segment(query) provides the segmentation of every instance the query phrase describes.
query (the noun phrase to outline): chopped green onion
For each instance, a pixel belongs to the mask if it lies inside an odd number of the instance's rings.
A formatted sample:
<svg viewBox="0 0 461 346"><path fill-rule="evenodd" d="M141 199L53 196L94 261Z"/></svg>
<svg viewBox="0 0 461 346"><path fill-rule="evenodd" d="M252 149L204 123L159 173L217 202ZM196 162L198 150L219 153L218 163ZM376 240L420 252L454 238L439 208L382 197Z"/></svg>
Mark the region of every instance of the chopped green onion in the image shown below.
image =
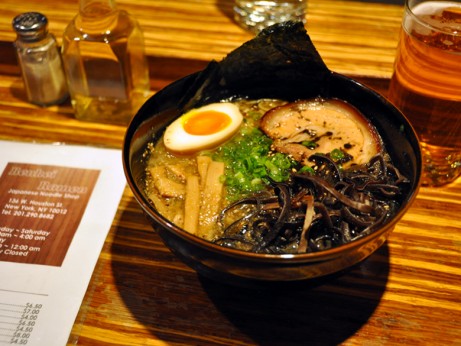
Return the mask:
<svg viewBox="0 0 461 346"><path fill-rule="evenodd" d="M333 149L330 153L330 158L334 161L338 161L344 158L345 157L345 153L340 149Z"/></svg>
<svg viewBox="0 0 461 346"><path fill-rule="evenodd" d="M306 173L315 174L315 170L312 167L308 166L304 166L297 172L302 173Z"/></svg>
<svg viewBox="0 0 461 346"><path fill-rule="evenodd" d="M225 182L227 193L227 198L231 200L235 200L262 189L268 184L271 179L277 182L282 182L288 180L291 169L298 164L286 155L279 153L272 153L270 148L273 141L258 129L249 129L225 144L212 156L214 160L225 162L226 166L225 177Z"/></svg>
<svg viewBox="0 0 461 346"><path fill-rule="evenodd" d="M318 145L315 141L305 141L301 142L302 145L310 149L314 149L319 146Z"/></svg>

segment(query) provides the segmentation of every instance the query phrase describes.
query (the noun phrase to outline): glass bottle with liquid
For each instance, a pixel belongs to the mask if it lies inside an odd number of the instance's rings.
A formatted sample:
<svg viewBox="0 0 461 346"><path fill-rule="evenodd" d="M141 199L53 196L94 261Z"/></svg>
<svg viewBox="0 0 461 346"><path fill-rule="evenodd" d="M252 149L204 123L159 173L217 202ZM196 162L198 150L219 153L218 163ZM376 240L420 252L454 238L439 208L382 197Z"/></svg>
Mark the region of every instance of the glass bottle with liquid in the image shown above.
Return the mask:
<svg viewBox="0 0 461 346"><path fill-rule="evenodd" d="M69 91L76 118L80 120L127 125L149 94L149 78L147 62L145 55L143 34L138 22L125 11L117 8L114 0L79 0L79 12L69 24L65 30L63 37L62 54L69 87Z"/></svg>

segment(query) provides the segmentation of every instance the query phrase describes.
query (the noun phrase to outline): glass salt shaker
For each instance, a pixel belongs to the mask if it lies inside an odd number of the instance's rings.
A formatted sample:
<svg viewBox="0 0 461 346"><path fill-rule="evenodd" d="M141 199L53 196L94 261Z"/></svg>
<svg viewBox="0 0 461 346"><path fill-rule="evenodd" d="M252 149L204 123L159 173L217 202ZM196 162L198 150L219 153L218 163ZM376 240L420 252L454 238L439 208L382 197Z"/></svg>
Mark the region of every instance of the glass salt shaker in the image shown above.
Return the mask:
<svg viewBox="0 0 461 346"><path fill-rule="evenodd" d="M14 43L16 50L28 99L32 103L42 106L47 106L62 103L68 97L66 78L63 70L62 63L55 37L48 30L48 20L43 14L36 12L29 12L18 15L14 18L12 24L13 28L18 35Z"/></svg>

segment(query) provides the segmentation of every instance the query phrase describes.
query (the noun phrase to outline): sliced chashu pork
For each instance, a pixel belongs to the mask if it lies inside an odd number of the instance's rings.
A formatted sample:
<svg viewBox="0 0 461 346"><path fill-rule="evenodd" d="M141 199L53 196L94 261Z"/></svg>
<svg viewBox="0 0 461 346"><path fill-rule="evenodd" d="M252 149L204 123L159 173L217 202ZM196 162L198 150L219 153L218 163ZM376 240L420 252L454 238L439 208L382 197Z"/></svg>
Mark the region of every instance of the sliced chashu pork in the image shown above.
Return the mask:
<svg viewBox="0 0 461 346"><path fill-rule="evenodd" d="M352 156L352 160L343 166L367 163L372 157L380 151L382 146L380 138L375 129L370 123L359 111L344 101L333 99L316 99L314 100L304 100L291 103L269 110L261 119L260 127L264 133L273 139L273 149L280 152L291 155L294 159L306 165L311 165L307 158L315 153L327 154L336 149L340 149ZM315 147L307 145L315 142Z"/></svg>

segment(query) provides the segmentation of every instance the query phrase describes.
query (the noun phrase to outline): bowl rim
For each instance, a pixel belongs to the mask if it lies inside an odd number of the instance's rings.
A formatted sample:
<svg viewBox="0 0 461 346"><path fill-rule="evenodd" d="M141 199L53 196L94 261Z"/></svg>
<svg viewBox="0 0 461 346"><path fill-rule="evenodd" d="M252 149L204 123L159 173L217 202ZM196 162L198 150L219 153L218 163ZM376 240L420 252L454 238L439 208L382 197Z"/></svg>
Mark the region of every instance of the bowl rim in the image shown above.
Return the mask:
<svg viewBox="0 0 461 346"><path fill-rule="evenodd" d="M302 253L270 254L257 253L229 248L213 243L190 233L170 221L153 208L151 204L143 194L134 180L130 170L130 150L133 137L141 123L140 118L145 120L150 119L153 115L146 117L142 113L143 106L130 122L125 135L122 153L123 169L129 186L136 200L147 215L155 222L156 226L163 228L193 245L212 252L220 256L255 262L261 262L291 265L299 263L318 262L336 258L363 246L387 232L391 232L413 203L419 191L421 184L421 175L422 163L420 143L418 141L418 151L416 177L417 181L412 184L414 188L409 191L405 199L405 205L399 209L397 213L381 227L373 231L369 234L351 242L328 249L316 252ZM406 117L386 98L374 90L352 78L332 71L337 78L341 78L357 85L357 87L371 94L382 102L388 107L394 108L410 129L416 139L418 138L414 129ZM197 72L175 81L165 87L152 96L151 99L160 97L165 92L198 73Z"/></svg>

